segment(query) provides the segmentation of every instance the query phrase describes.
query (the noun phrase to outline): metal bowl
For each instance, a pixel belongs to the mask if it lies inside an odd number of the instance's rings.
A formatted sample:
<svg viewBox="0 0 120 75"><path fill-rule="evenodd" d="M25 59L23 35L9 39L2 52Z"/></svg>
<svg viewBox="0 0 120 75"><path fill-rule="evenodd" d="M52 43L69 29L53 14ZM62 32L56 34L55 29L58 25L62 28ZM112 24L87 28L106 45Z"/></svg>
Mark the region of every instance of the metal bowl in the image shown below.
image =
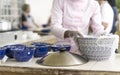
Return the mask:
<svg viewBox="0 0 120 75"><path fill-rule="evenodd" d="M60 67L64 67L67 66L65 67L71 66L75 66L84 64L88 62L88 60L83 58L84 57L68 52L68 50L67 52L65 48L61 48L60 50L59 48L59 51L51 53L41 59L37 61L38 64L46 66Z"/></svg>

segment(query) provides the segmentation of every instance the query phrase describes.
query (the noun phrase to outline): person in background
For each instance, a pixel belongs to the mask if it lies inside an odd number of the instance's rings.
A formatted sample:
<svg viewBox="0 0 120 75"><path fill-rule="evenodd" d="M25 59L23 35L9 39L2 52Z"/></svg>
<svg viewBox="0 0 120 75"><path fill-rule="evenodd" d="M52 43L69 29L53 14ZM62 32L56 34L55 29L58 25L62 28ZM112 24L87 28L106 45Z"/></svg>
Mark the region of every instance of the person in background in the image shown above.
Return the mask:
<svg viewBox="0 0 120 75"><path fill-rule="evenodd" d="M22 7L23 12L22 17L22 28L23 30L27 30L36 28L41 27L37 24L36 24L33 18L30 14L30 6L28 4L24 4Z"/></svg>
<svg viewBox="0 0 120 75"><path fill-rule="evenodd" d="M117 24L118 28L117 26L117 32L120 38L120 13L118 13L118 19ZM120 6L119 9L120 11Z"/></svg>
<svg viewBox="0 0 120 75"><path fill-rule="evenodd" d="M97 0L99 3L101 8L101 12L102 24L105 28L104 28L107 33L110 33L112 29L113 21L114 14L112 8L109 4L107 0Z"/></svg>
<svg viewBox="0 0 120 75"><path fill-rule="evenodd" d="M70 36L81 35L81 34L84 35L88 35L89 30L90 26L92 30L94 35L100 35L104 33L104 27L101 23L101 20L100 7L97 1L93 0L54 0L53 3L52 11L51 22L51 30L56 37L57 37L57 41L60 42L58 41L63 41L69 43L72 47L70 51L71 52L76 54L80 54L80 52L78 50L74 41Z"/></svg>
<svg viewBox="0 0 120 75"><path fill-rule="evenodd" d="M120 12L118 15L118 26L119 28L118 27L119 31L119 37L120 35ZM120 11L120 8L119 9Z"/></svg>
<svg viewBox="0 0 120 75"><path fill-rule="evenodd" d="M116 0L107 0L111 6L113 10L114 14L113 25L111 32L111 33L115 34L116 30L116 26L117 16L117 11L116 4Z"/></svg>

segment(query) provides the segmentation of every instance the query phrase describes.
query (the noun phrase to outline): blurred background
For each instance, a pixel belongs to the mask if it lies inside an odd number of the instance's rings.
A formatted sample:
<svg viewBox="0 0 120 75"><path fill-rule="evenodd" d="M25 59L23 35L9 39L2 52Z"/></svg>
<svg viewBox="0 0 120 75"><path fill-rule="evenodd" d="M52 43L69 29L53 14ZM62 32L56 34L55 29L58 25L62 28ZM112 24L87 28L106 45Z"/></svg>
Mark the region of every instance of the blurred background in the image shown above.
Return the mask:
<svg viewBox="0 0 120 75"><path fill-rule="evenodd" d="M116 5L118 9L119 13L120 11L120 0L116 0Z"/></svg>
<svg viewBox="0 0 120 75"><path fill-rule="evenodd" d="M37 22L37 23L42 24L48 23L47 22L50 16L52 5L52 1L54 0L26 0L25 3L30 4L31 8L31 14L35 19Z"/></svg>
<svg viewBox="0 0 120 75"><path fill-rule="evenodd" d="M21 23L22 25L22 21L21 14L23 13L22 8L23 5L25 4L29 4L30 8L30 14L34 19L34 21L41 27L36 27L39 28L44 28L43 25L47 25L50 24L50 20L51 12L52 4L53 0L0 0L0 23L1 23L0 28L0 32L1 32L3 28L3 31L9 31L13 30L20 29ZM116 34L120 35L120 16L118 16L120 13L120 0L116 0L116 5L118 12L117 16L118 18L116 24L117 29Z"/></svg>
<svg viewBox="0 0 120 75"><path fill-rule="evenodd" d="M30 5L31 9L31 13L30 13L34 18L37 23L41 25L47 23L48 20L50 16L52 5L52 0L0 0L0 11L3 11L1 12L0 13L0 19L6 19L10 21L12 21L14 19L18 20L21 15L22 11L21 9L23 4L26 3ZM16 22L18 23L17 20Z"/></svg>
<svg viewBox="0 0 120 75"><path fill-rule="evenodd" d="M20 21L17 21L21 19L20 18L22 12L21 8L24 3L26 3L30 5L31 9L31 13L30 13L38 24L40 25L45 24L48 22L50 16L52 5L53 0L0 0L0 11L3 11L1 12L0 13L0 19L6 19L10 21L16 20L15 22L17 23L14 23L17 28L16 24ZM120 0L116 0L116 4L118 11L119 13L120 11Z"/></svg>

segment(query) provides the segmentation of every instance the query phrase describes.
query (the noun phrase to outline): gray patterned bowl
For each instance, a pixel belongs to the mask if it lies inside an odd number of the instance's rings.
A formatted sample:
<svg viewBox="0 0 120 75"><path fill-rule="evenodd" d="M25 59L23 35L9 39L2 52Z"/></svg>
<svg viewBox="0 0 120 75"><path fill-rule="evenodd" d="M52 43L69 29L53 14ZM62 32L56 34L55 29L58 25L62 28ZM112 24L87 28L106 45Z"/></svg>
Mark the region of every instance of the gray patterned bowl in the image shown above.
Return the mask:
<svg viewBox="0 0 120 75"><path fill-rule="evenodd" d="M77 43L79 47L79 49L81 52L82 53L90 60L95 60L99 61L104 60L108 60L115 51L115 49L119 48L118 47L118 43L119 39L118 35L107 35L105 36L95 37L87 36L84 38L82 38L78 37L76 43L77 41Z"/></svg>

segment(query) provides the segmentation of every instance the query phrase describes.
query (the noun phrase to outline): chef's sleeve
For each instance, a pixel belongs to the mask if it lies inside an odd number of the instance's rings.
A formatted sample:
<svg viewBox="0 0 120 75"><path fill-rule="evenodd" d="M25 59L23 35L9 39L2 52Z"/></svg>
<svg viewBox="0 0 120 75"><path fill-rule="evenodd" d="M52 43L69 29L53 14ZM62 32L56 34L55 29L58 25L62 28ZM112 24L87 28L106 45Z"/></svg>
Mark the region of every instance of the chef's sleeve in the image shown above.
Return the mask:
<svg viewBox="0 0 120 75"><path fill-rule="evenodd" d="M53 3L52 11L51 22L51 30L53 34L57 37L61 39L64 39L64 32L68 30L66 29L62 26L63 21L62 23L63 19L63 6L64 8L63 3L64 0L54 0Z"/></svg>
<svg viewBox="0 0 120 75"><path fill-rule="evenodd" d="M110 33L112 29L113 21L114 14L112 8L111 9L110 5L107 5L107 4L103 6L101 10L102 22L109 24L108 25L108 26L105 31L107 32L105 33Z"/></svg>
<svg viewBox="0 0 120 75"><path fill-rule="evenodd" d="M91 18L91 24L92 22L91 27L94 35L99 35L104 33L104 28L102 24L101 18L100 7L98 3L98 2L95 1L94 5L95 4L94 9L93 13L94 12Z"/></svg>

